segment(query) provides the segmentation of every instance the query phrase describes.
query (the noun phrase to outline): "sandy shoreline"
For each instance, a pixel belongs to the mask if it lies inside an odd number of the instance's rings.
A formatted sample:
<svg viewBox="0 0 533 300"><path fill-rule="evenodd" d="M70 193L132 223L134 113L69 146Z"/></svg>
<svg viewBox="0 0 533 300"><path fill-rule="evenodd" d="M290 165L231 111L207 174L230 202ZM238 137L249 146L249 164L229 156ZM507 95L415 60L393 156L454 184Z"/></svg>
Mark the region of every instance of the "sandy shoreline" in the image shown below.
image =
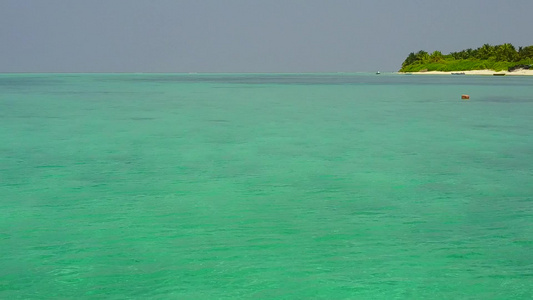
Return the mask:
<svg viewBox="0 0 533 300"><path fill-rule="evenodd" d="M507 71L480 70L462 71L453 71L447 72L437 71L415 72L398 72L401 74L426 75L450 75L453 73L463 73L466 75L488 75L492 76L495 74L505 74L505 76L533 76L533 70L528 70L522 69L511 72Z"/></svg>

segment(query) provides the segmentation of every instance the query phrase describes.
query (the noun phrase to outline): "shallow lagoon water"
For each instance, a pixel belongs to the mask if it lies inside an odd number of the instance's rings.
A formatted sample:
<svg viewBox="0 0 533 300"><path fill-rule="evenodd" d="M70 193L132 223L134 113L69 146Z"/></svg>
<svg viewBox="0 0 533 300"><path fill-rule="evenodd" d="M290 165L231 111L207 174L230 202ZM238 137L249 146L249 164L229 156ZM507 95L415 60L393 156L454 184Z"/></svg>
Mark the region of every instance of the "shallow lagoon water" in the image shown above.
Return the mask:
<svg viewBox="0 0 533 300"><path fill-rule="evenodd" d="M533 293L533 77L436 76L352 74L0 74L0 299L134 298L219 299L245 298L318 299L530 299ZM471 101L460 100L461 94L470 94Z"/></svg>

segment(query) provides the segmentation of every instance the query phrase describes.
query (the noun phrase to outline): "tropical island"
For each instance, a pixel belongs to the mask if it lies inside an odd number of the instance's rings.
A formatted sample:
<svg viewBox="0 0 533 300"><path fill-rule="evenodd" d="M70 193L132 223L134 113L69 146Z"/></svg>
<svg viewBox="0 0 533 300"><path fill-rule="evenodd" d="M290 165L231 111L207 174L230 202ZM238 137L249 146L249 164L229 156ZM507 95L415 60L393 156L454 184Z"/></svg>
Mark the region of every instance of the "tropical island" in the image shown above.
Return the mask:
<svg viewBox="0 0 533 300"><path fill-rule="evenodd" d="M501 72L501 74L533 75L533 46L518 47L518 50L511 43L507 43L500 45L494 45L486 44L476 49L468 49L457 52L452 52L448 54L443 54L439 51L435 51L430 54L422 50L418 51L417 53L411 52L402 64L402 67L399 72L407 73L418 72L422 73L465 74L464 70L471 74L491 74L495 72ZM450 73L452 72L461 72L459 73Z"/></svg>

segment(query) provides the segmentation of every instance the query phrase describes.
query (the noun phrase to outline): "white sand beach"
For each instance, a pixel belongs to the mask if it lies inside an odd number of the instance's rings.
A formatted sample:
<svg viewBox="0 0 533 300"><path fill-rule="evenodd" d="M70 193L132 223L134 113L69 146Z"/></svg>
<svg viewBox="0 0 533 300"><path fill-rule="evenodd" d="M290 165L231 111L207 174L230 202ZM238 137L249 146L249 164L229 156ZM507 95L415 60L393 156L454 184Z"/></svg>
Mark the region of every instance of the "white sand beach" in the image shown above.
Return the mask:
<svg viewBox="0 0 533 300"><path fill-rule="evenodd" d="M524 69L516 70L512 72L506 71L498 71L490 70L484 69L486 70L481 70L459 71L452 71L448 72L436 71L414 72L398 72L401 74L425 75L450 75L453 73L463 73L466 75L489 75L491 76L495 74L505 74L505 76L533 76L533 70L531 69L528 70Z"/></svg>

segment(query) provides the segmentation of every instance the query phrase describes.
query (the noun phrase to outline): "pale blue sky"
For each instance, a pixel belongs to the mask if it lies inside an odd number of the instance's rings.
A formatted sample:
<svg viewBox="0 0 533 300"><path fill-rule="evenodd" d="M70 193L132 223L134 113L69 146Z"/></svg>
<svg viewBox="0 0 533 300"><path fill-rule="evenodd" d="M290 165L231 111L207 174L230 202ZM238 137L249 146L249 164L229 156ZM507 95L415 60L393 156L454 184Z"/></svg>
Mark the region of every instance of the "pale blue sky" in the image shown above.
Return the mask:
<svg viewBox="0 0 533 300"><path fill-rule="evenodd" d="M444 1L414 0L335 1L309 0L302 1L284 0L247 1L241 0L146 0L0 0L0 72L320 72L397 71L408 53L419 50L448 52L477 47L485 43L498 44L509 42L517 46L533 45L532 27L533 0L448 0Z"/></svg>

